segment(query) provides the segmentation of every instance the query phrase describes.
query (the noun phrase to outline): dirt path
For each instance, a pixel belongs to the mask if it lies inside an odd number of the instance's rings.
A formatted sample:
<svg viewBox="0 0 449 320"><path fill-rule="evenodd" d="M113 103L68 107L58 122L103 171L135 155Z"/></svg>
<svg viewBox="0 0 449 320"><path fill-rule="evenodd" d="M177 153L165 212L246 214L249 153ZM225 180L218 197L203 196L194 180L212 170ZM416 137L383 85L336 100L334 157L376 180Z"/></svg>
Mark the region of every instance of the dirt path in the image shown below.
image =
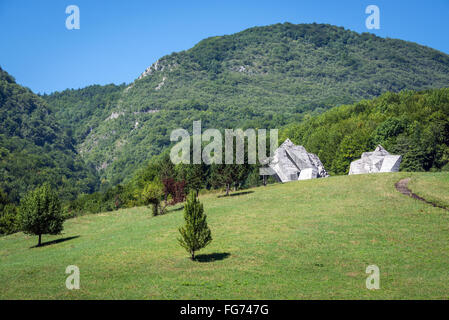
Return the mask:
<svg viewBox="0 0 449 320"><path fill-rule="evenodd" d="M415 194L408 188L408 184L411 179L409 178L404 178L395 184L396 189L403 194L424 202L433 206L436 207L449 211L449 209L445 207L439 205L425 199Z"/></svg>

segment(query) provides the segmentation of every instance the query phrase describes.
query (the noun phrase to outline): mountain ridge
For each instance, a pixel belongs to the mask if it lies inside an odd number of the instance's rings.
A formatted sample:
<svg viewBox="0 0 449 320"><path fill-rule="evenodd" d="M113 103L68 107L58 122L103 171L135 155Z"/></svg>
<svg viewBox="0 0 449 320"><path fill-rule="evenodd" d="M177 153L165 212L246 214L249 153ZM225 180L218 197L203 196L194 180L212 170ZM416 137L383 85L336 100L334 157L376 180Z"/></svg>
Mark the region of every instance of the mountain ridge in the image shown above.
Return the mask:
<svg viewBox="0 0 449 320"><path fill-rule="evenodd" d="M322 24L284 24L250 28L234 34L204 39L190 49L166 55L151 65L131 83L117 91L115 97L109 101L109 106L83 140L77 144L77 148L87 162L95 166L105 183L114 185L128 179L138 167L170 145L169 132L178 127L190 129L193 121L201 119L204 128L234 128L238 127L277 128L292 122L298 122L309 115L319 114L332 107L378 96L387 91L397 92L405 89L420 90L449 86L449 56L436 50L402 40L381 38L369 33L360 34L343 28Z"/></svg>

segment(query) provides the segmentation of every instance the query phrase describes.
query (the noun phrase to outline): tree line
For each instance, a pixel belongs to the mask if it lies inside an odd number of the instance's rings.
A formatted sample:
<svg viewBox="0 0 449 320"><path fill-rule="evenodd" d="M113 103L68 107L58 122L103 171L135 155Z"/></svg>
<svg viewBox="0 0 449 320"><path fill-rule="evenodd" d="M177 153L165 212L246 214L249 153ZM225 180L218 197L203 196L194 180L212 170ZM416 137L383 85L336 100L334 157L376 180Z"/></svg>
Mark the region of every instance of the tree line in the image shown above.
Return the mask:
<svg viewBox="0 0 449 320"><path fill-rule="evenodd" d="M400 171L449 171L449 88L417 92L407 91L396 93L387 93L373 100L364 100L355 104L337 107L320 115L306 119L302 122L288 126L280 131L280 142L289 137L294 143L305 146L308 151L317 154L331 175L340 175L348 173L350 162L360 157L363 152L370 151L378 144L384 146L390 153L403 155ZM261 185L262 181L259 175L259 165L178 164L174 165L170 160L168 150L160 155L152 158L145 166L138 170L128 182L111 187L104 191L80 195L74 200L62 202L62 211L65 218L87 213L94 213L150 204L154 215L164 214L168 206L184 201L187 194L192 192L197 196L202 190L223 189L228 195L231 189L239 189ZM0 188L0 234L7 234L20 230L18 208Z"/></svg>
<svg viewBox="0 0 449 320"><path fill-rule="evenodd" d="M104 192L98 192L91 194L80 195L77 199L69 202L66 209L67 215L72 216L87 213L94 213L144 205L151 205L154 215L164 213L167 206L182 202L189 193L193 191L196 196L202 191L223 189L227 196L231 191L245 188L259 186L263 184L262 178L259 174L259 164L249 165L246 160L244 164L215 164L207 165L203 163L199 164L173 164L169 155L169 149L160 155L153 157L145 166L136 171L132 178L128 182L110 188ZM273 183L274 179L267 179L267 183ZM245 149L245 158L247 159L247 149Z"/></svg>
<svg viewBox="0 0 449 320"><path fill-rule="evenodd" d="M403 91L399 93L387 93L372 100L363 100L352 105L347 105L334 108L318 116L310 118L303 122L290 125L281 131L280 138L290 138L294 143L303 145L308 151L317 154L328 172L332 175L348 174L350 162L359 158L363 152L372 151L379 143L391 153L404 156L400 167L400 171L449 171L449 88L420 91Z"/></svg>

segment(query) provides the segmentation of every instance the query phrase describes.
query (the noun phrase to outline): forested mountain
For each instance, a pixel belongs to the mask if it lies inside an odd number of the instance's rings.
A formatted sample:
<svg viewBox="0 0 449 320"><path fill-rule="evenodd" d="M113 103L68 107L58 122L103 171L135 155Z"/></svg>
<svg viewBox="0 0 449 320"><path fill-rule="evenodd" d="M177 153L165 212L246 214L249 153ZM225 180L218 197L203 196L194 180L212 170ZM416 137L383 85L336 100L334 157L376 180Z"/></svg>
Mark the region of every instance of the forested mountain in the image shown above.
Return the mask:
<svg viewBox="0 0 449 320"><path fill-rule="evenodd" d="M203 128L234 128L239 127L272 128L299 121L306 115L318 114L332 107L378 96L387 91L396 92L405 89L419 90L449 86L449 56L435 50L417 44L399 40L381 38L369 33L360 34L334 26L318 24L295 25L286 23L262 27L255 27L236 34L205 39L189 50L171 54L158 60L128 87L89 87L75 92L71 90L44 97L66 128L73 130L79 152L86 162L96 167L104 185L114 185L131 177L133 172L152 156L157 154L169 145L170 130L181 127L191 130L192 121L202 119ZM76 119L77 126L70 125L71 118L78 110L76 97L85 96L80 113ZM90 103L89 92L93 92L99 102Z"/></svg>
<svg viewBox="0 0 449 320"><path fill-rule="evenodd" d="M350 162L359 158L363 152L372 151L379 143L390 152L404 156L400 167L400 171L449 171L449 88L443 88L419 92L405 91L398 93L387 93L376 99L361 101L355 104L331 109L323 114L297 124L291 124L282 131L281 139L289 137L294 142L305 146L308 151L317 154L327 170L334 174L348 174Z"/></svg>
<svg viewBox="0 0 449 320"><path fill-rule="evenodd" d="M61 92L56 92L50 95L46 94L42 96L53 109L55 115L62 127L68 129L68 133L72 136L76 144L82 143L89 133L110 114L113 109L117 107L117 101L122 91L126 87L125 84L119 85L110 84L105 86L98 85L94 85L78 90L72 89L68 89Z"/></svg>
<svg viewBox="0 0 449 320"><path fill-rule="evenodd" d="M73 199L80 192L92 192L97 188L98 180L95 170L91 170L77 154L72 139L60 126L54 115L43 100L28 89L16 84L14 78L0 68L0 189L7 193L8 201L18 202L19 198L28 190L32 189L46 181L52 183L53 187L57 189L62 199Z"/></svg>

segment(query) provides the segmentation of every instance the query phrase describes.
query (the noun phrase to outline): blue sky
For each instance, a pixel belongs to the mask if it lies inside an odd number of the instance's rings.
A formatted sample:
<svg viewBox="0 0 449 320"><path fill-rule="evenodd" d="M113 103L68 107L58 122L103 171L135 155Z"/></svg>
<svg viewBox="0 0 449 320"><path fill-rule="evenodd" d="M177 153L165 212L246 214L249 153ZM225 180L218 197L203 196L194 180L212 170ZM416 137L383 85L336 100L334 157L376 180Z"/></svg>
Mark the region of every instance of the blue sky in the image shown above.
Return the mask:
<svg viewBox="0 0 449 320"><path fill-rule="evenodd" d="M93 84L99 84L131 82L147 67L161 57L172 52L188 49L206 37L234 33L250 27L266 25L282 22L301 23L329 23L359 32L374 32L365 28L365 8L372 3L380 8L380 30L374 31L378 36L402 39L415 42L449 53L449 0L418 1L342 0L304 0L288 1L278 0L236 1L232 0L220 1L211 0L205 1L162 1L64 0L0 0L0 66L14 76L19 83L30 88L37 93L58 91L68 88L78 88ZM80 8L80 30L67 30L65 26L66 15L65 8L73 4Z"/></svg>

